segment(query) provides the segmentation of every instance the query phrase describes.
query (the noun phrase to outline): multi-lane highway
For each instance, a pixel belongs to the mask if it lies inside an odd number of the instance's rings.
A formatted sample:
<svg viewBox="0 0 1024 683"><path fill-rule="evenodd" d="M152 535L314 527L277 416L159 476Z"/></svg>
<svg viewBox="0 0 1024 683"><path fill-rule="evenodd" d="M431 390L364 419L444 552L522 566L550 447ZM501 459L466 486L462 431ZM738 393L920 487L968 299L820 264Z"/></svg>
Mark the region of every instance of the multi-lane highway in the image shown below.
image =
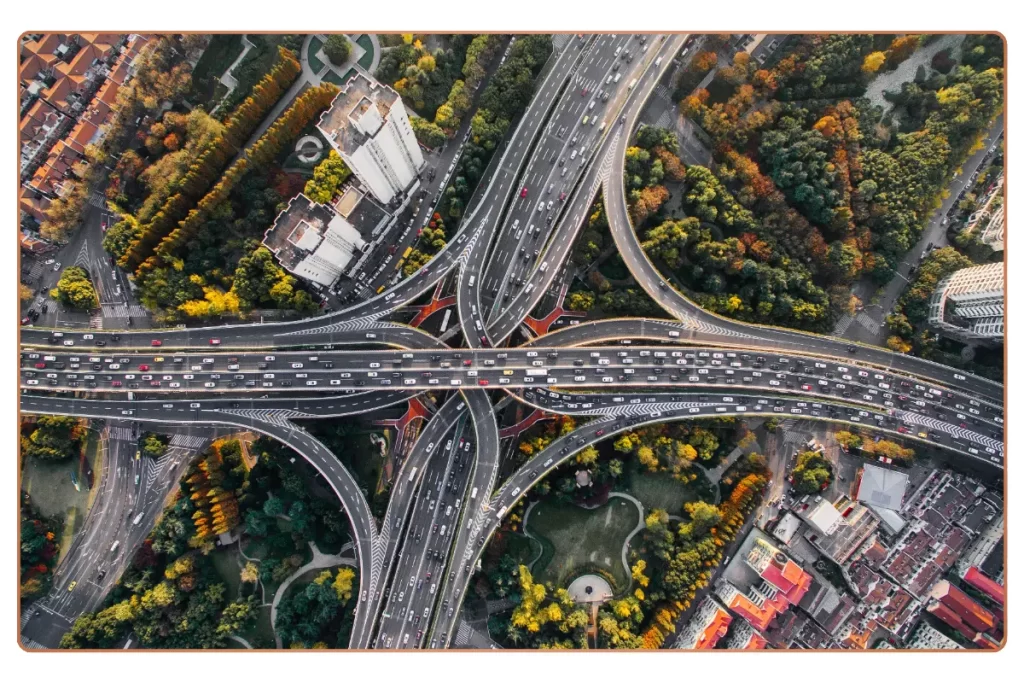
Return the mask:
<svg viewBox="0 0 1024 683"><path fill-rule="evenodd" d="M773 415L840 422L943 448L998 468L1003 466L1003 385L910 356L820 336L728 320L703 311L663 281L640 247L629 220L622 174L625 150L648 98L670 68L687 35L606 35L571 37L550 58L532 100L493 159L456 235L424 269L373 299L321 317L290 323L153 330L97 330L21 329L21 411L144 423L242 426L281 440L310 462L332 487L349 519L359 559L360 583L351 646L361 648L444 647L450 643L465 592L483 548L505 514L538 480L586 446L638 424L703 417ZM603 188L612 235L633 277L675 320L605 320L564 327L518 347L502 347L559 279L596 193ZM375 519L355 480L331 452L292 421L369 413L425 392L439 405L393 478L391 499L383 519ZM558 439L505 481L498 481L501 459L493 392L549 412L590 416L574 433ZM426 331L385 319L454 274L458 317L466 348L450 348ZM99 508L120 519L135 500L128 484L112 478ZM110 539L108 530L82 536L83 557L98 558ZM66 606L73 592L54 598L65 620L94 605L86 600ZM100 596L118 569L112 566L95 593ZM153 523L146 516L138 526L139 541ZM93 571L69 563L63 571ZM118 449L112 462L130 459Z"/></svg>

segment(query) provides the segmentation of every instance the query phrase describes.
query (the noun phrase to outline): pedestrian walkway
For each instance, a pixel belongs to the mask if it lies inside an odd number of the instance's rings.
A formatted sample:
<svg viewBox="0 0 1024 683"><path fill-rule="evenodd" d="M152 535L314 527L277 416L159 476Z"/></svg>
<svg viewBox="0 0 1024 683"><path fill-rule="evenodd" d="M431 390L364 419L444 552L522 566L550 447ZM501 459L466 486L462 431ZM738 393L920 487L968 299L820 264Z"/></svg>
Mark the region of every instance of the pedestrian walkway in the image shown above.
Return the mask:
<svg viewBox="0 0 1024 683"><path fill-rule="evenodd" d="M129 442L134 442L135 440L133 429L129 427L117 426L111 426L109 429L109 439L113 440Z"/></svg>

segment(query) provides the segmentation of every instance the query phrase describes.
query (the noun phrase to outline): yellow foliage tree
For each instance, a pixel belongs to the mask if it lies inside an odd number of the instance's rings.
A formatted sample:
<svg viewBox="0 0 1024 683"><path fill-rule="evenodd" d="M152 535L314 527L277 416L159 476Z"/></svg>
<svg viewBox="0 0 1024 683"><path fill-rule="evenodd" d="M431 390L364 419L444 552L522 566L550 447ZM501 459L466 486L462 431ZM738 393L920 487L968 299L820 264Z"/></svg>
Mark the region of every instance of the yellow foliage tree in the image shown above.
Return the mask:
<svg viewBox="0 0 1024 683"><path fill-rule="evenodd" d="M867 73L875 73L882 67L885 62L885 53L878 51L871 53L865 57L862 66L862 70Z"/></svg>

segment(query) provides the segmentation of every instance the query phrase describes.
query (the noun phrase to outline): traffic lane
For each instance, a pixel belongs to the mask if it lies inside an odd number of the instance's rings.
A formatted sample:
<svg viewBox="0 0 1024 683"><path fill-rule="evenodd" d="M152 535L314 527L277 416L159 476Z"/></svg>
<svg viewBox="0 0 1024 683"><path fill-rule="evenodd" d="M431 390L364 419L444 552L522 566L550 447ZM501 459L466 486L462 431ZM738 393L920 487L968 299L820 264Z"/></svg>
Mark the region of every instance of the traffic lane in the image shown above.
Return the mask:
<svg viewBox="0 0 1024 683"><path fill-rule="evenodd" d="M543 245L550 231L551 220L557 212L553 210L557 197L559 205L565 195L564 190L574 183L583 164L566 164L567 160L573 162L578 154L570 154L569 149L579 142L582 156L598 135L593 126L584 129L583 116L597 116L602 110L597 108L602 102L597 94L604 84L614 58L614 50L628 47L633 37L602 36L573 78L566 96L554 113L520 183L522 188L513 200L499 235L494 254L481 278L481 290L491 291L497 285L500 291L494 292L496 304L507 283L505 275L510 274L516 277L521 270L520 261L512 256L525 249L524 242L530 241L529 253L534 251L534 245ZM538 196L542 205L551 204L544 210L534 212ZM578 92L588 92L591 99L580 99L573 96ZM607 57L594 63L604 52ZM501 279L495 275L496 270L502 273ZM567 177L570 168L574 173Z"/></svg>
<svg viewBox="0 0 1024 683"><path fill-rule="evenodd" d="M647 318L598 320L565 327L527 342L527 346L560 347L573 344L579 345L624 339L663 339L674 338L696 344L713 344L721 347L756 352L794 355L863 367L876 366L891 372L941 384L957 393L972 392L992 403L1002 403L1004 390L1003 384L947 366L877 348L869 354L861 353L865 347L854 347L859 351L851 354L844 346L841 352L831 352L820 344L802 343L798 350L781 349L766 339L750 336L710 332L702 325L698 328L692 318L680 320L662 320ZM815 340L814 335L797 333L806 340Z"/></svg>
<svg viewBox="0 0 1024 683"><path fill-rule="evenodd" d="M436 592L437 578L443 569L447 553L443 543L450 535L455 499L450 493L457 478L461 478L467 456L463 448L464 438L460 436L465 425L461 421L450 442L442 451L443 457L435 460L434 475L422 489L414 517L418 531L414 538L408 538L403 550L404 563L395 574L395 582L392 594L398 592L398 600L391 618L389 632L394 634L396 647L419 646L432 606L432 597ZM407 607L398 607L403 601L403 593L408 595ZM426 543L422 543L424 532L426 536Z"/></svg>
<svg viewBox="0 0 1024 683"><path fill-rule="evenodd" d="M985 421L990 428L1002 430L1002 419L993 407L949 391L853 365L848 366L800 357L766 356L707 348L668 350L673 347L621 347L613 354L610 349L595 350L591 347L550 350L522 350L420 355L412 353L366 352L359 362L370 370L344 365L339 370L327 358L338 358L339 364L352 360L351 355L306 355L258 356L276 367L236 374L239 363L254 361L230 356L192 359L202 364L186 366L191 372L170 374L124 372L121 362L110 364L105 374L80 374L64 368L53 372L23 368L23 385L38 377L55 379L34 381L53 382L78 390L73 384L83 378L93 383L118 381L122 384L109 390L114 393L154 391L168 393L162 384L186 392L203 387L238 393L254 386L304 392L311 387L353 391L353 386L397 385L422 389L461 385L521 387L528 383L564 383L591 387L632 382L665 385L680 382L718 381L794 389L823 393L840 392L847 398L860 397L895 409L897 402L926 409L952 411L963 423ZM215 360L228 361L228 371L216 373ZM146 386L151 379L161 386ZM122 360L126 358L108 357L104 360Z"/></svg>
<svg viewBox="0 0 1024 683"><path fill-rule="evenodd" d="M471 328L466 324L470 319L467 307L472 292L469 288L478 279L482 280L481 262L489 248L498 225L498 217L501 213L500 208L506 205L513 190L514 179L518 176L519 170L548 111L556 104L555 95L557 91L553 89L546 93L534 98L521 119L512 140L502 153L498 168L505 168L500 177L496 177L488 187L484 197L495 196L488 204L488 210L475 231L479 237L471 244L465 267L460 270L458 285L460 322L466 330ZM476 208L465 221L467 225L476 221ZM569 74L567 70L558 80L559 88ZM471 340L467 334L467 341L471 347L480 344ZM529 124L525 135L521 134L523 126ZM499 207L498 213L492 217L493 207ZM523 143L527 141L531 143L524 150ZM572 59L574 65L582 54ZM512 153L512 159L506 160L508 153ZM564 95L558 102L565 102ZM518 141L513 148L514 140ZM540 103L535 108L534 103Z"/></svg>
<svg viewBox="0 0 1024 683"><path fill-rule="evenodd" d="M513 301L504 314L487 327L492 344L505 340L519 325L529 310L534 308L558 274L561 265L569 254L569 250L583 224L583 219L601 183L601 164L591 163L587 175L574 192L572 202L563 211L572 217L563 221L565 232L558 230L559 238L552 241L546 260L553 265L545 272L535 271L531 282L537 286L528 293L524 289ZM625 112L620 118L616 134L606 134L599 151L593 155L593 159L603 158L608 149L614 149L614 141L624 139L622 117L628 120L629 125L624 130L631 129L646 99L672 61L664 58L673 54L683 40L676 36L663 42L658 51L645 55L638 65L643 74L636 78L639 87L635 87L622 105ZM663 67L651 69L660 59L665 62Z"/></svg>
<svg viewBox="0 0 1024 683"><path fill-rule="evenodd" d="M412 453L399 470L397 487L386 512L382 530L388 534L388 545L385 551L381 571L383 577L388 577L399 547L406 541L409 508L417 498L418 487L427 475L426 470L433 461L431 456L436 451L436 447L464 413L465 405L461 399L455 398L445 402L435 416L428 422L414 445ZM381 597L388 599L388 591L378 584L373 595L374 603L367 608L372 611L373 617L368 620L369 625L374 621L376 613L382 606ZM372 624L362 636L362 647L371 647ZM384 586L389 585L385 578Z"/></svg>
<svg viewBox="0 0 1024 683"><path fill-rule="evenodd" d="M588 389L613 389L603 381L614 382L619 387L626 385L639 389L643 387L688 387L692 389L715 385L720 381L738 391L756 389L773 393L802 395L812 400L830 397L829 387L815 387L815 376L783 373L762 373L757 370L725 368L701 368L689 371L708 374L666 374L660 366L650 371L663 374L610 375L582 375L583 369L556 372L545 370L543 376L536 376L505 369L500 377L497 371L484 370L473 388L481 389L494 383L497 388L515 389L536 386L555 386L577 390ZM978 409L960 404L950 406L943 402L911 400L872 388L856 389L869 392L862 394L846 389L839 396L839 389L848 385L837 383L836 400L876 407L877 403L884 403L884 410L893 411L907 406L909 411L927 416L930 410L936 419L953 423L969 432L971 440L988 445L995 442L1001 451L1003 438L1002 417L978 413ZM158 407L137 407L137 402L121 402L119 415L123 418L149 419L154 413L167 414L175 411L185 417L198 409L201 403L182 404L176 407L171 404L162 404ZM421 389L440 388L462 388L460 379L447 380L453 386L441 385L437 387L420 386ZM356 405L364 411L373 405L372 399L364 399ZM984 435L969 429L968 424L987 431ZM242 410L240 402L232 402L230 408ZM317 417L310 413L298 413L298 417ZM635 372L631 366L621 370L627 373ZM956 410L970 411L975 414L967 415ZM222 412L232 413L231 409L220 408ZM597 368L598 373L606 372L605 368ZM427 382L438 382L439 378L432 378ZM295 391L304 390L309 387L297 387ZM527 369L526 373L542 372ZM916 402L921 406L908 406ZM786 379L771 379L779 376Z"/></svg>

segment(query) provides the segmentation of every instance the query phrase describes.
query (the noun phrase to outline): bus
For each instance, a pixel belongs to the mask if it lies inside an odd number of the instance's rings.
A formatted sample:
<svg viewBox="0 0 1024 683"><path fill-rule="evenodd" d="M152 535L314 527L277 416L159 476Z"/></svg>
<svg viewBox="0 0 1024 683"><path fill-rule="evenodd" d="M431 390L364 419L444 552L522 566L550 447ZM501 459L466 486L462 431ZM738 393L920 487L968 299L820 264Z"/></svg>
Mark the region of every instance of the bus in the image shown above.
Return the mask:
<svg viewBox="0 0 1024 683"><path fill-rule="evenodd" d="M547 369L543 368L529 368L526 373L529 376L547 376Z"/></svg>
<svg viewBox="0 0 1024 683"><path fill-rule="evenodd" d="M408 479L409 483L412 483L418 470L418 467L413 467Z"/></svg>
<svg viewBox="0 0 1024 683"><path fill-rule="evenodd" d="M501 519L504 515L507 510L507 506L502 506L504 507L500 508L497 514L498 519Z"/></svg>
<svg viewBox="0 0 1024 683"><path fill-rule="evenodd" d="M376 293L379 294L383 292L385 290L386 286L387 285L381 285L378 289Z"/></svg>
<svg viewBox="0 0 1024 683"><path fill-rule="evenodd" d="M406 248L406 249L403 253L402 258L403 260L408 258L413 250L412 246L410 246Z"/></svg>
<svg viewBox="0 0 1024 683"><path fill-rule="evenodd" d="M452 312L453 309L449 307L446 311L440 327L440 333L444 333L448 327Z"/></svg>
<svg viewBox="0 0 1024 683"><path fill-rule="evenodd" d="M400 258L398 262L396 263L395 270L400 270L404 264L405 262L405 258L403 257L404 258Z"/></svg>

